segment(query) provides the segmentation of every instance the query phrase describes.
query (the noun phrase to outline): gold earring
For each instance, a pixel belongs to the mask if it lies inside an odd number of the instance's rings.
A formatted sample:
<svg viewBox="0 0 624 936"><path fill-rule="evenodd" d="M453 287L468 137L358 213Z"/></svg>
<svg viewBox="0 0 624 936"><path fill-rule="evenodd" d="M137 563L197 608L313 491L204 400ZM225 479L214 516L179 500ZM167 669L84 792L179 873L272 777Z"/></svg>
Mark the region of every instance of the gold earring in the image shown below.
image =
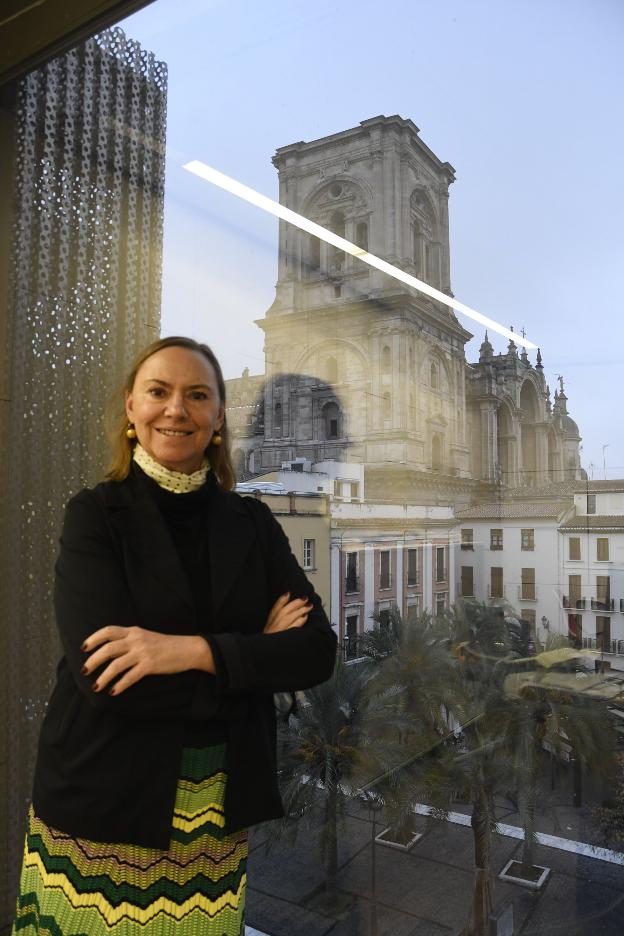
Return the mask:
<svg viewBox="0 0 624 936"><path fill-rule="evenodd" d="M221 445L223 440L219 430L216 430L213 434L213 436L211 440L211 444L217 447Z"/></svg>
<svg viewBox="0 0 624 936"><path fill-rule="evenodd" d="M126 430L126 435L129 440L135 439L138 436L134 427L130 422Z"/></svg>

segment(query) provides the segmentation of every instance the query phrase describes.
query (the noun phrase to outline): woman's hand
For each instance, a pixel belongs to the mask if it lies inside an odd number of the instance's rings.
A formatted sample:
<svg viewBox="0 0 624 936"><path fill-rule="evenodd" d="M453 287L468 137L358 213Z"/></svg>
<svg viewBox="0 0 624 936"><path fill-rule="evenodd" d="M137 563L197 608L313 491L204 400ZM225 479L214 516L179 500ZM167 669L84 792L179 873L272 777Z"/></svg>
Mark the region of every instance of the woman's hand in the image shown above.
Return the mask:
<svg viewBox="0 0 624 936"><path fill-rule="evenodd" d="M100 692L116 680L108 690L110 695L118 695L145 676L159 674L172 674L194 669L215 673L214 659L208 643L200 636L180 636L158 633L139 627L108 626L93 633L80 648L88 655L81 674L87 676L110 661L92 686L93 691Z"/></svg>
<svg viewBox="0 0 624 936"><path fill-rule="evenodd" d="M263 632L265 634L275 634L296 627L300 627L304 625L313 606L307 599L296 599L290 600L290 594L286 593L278 598L269 613Z"/></svg>

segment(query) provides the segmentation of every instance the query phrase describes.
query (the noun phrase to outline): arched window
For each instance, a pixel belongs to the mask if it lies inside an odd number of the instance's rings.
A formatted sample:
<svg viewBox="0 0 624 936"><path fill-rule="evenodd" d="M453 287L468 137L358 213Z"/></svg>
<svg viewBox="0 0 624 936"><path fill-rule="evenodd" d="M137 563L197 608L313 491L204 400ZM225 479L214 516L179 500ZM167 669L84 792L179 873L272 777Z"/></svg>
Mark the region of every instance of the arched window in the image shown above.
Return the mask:
<svg viewBox="0 0 624 936"><path fill-rule="evenodd" d="M324 433L325 439L337 439L340 435L340 411L338 405L334 402L330 402L325 404L322 410Z"/></svg>
<svg viewBox="0 0 624 936"><path fill-rule="evenodd" d="M391 396L389 392L385 392L383 396L383 404L382 408L383 416L384 420L389 420L391 417Z"/></svg>
<svg viewBox="0 0 624 936"><path fill-rule="evenodd" d="M435 470L441 470L443 465L442 454L442 438L438 435L434 435L432 439L432 468Z"/></svg>
<svg viewBox="0 0 624 936"><path fill-rule="evenodd" d="M275 403L274 412L274 435L279 437L282 433L282 408L281 403Z"/></svg>
<svg viewBox="0 0 624 936"><path fill-rule="evenodd" d="M389 346L385 345L382 349L381 356L381 365L382 373L386 374L390 373L391 369L391 350Z"/></svg>
<svg viewBox="0 0 624 936"><path fill-rule="evenodd" d="M312 235L309 235L308 240L308 249L307 276L313 276L318 274L320 270L320 239Z"/></svg>
<svg viewBox="0 0 624 936"><path fill-rule="evenodd" d="M331 232L341 237L345 238L345 217L342 212L337 211L332 214L328 227ZM344 264L345 255L344 252L334 247L330 247L329 262L330 272L335 273L342 271Z"/></svg>
<svg viewBox="0 0 624 936"><path fill-rule="evenodd" d="M365 222L359 222L356 227L356 232L355 241L356 245L364 250L368 251L368 224Z"/></svg>
<svg viewBox="0 0 624 936"><path fill-rule="evenodd" d="M435 362L431 362L430 369L430 385L432 389L439 389L439 371L438 366Z"/></svg>
<svg viewBox="0 0 624 936"><path fill-rule="evenodd" d="M412 242L413 260L416 276L422 279L423 273L423 265L422 261L423 245L423 240L419 225L415 223L412 227Z"/></svg>

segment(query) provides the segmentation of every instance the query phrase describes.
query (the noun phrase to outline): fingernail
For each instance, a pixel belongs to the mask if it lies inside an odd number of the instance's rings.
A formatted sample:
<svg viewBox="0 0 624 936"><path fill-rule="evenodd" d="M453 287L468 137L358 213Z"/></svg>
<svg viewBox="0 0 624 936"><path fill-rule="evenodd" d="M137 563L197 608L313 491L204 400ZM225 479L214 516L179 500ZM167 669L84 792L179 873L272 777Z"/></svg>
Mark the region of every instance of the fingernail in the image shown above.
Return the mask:
<svg viewBox="0 0 624 936"><path fill-rule="evenodd" d="M97 692L99 688L97 682L92 685L92 691Z"/></svg>
<svg viewBox="0 0 624 936"><path fill-rule="evenodd" d="M84 642L81 646L81 648L80 648L83 652L87 650L87 642Z"/></svg>
<svg viewBox="0 0 624 936"><path fill-rule="evenodd" d="M87 675L88 671L88 667L85 665L84 665L81 670L81 674L83 675Z"/></svg>
<svg viewBox="0 0 624 936"><path fill-rule="evenodd" d="M114 688L112 688L108 690L108 694L113 697L116 693Z"/></svg>

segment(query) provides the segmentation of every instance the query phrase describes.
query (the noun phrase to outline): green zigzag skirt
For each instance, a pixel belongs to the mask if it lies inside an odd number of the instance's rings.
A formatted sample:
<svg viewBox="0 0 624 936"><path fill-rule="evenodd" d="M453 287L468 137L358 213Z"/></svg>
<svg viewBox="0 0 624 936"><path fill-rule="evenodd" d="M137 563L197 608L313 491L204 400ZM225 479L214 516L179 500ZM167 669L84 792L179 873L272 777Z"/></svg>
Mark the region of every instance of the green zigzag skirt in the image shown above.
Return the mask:
<svg viewBox="0 0 624 936"><path fill-rule="evenodd" d="M30 811L16 918L12 933L30 936L188 936L244 936L244 909L247 851L247 832L224 835L225 744L202 749L185 749L177 789L169 850L165 851L123 844L105 844L70 837L47 826Z"/></svg>

